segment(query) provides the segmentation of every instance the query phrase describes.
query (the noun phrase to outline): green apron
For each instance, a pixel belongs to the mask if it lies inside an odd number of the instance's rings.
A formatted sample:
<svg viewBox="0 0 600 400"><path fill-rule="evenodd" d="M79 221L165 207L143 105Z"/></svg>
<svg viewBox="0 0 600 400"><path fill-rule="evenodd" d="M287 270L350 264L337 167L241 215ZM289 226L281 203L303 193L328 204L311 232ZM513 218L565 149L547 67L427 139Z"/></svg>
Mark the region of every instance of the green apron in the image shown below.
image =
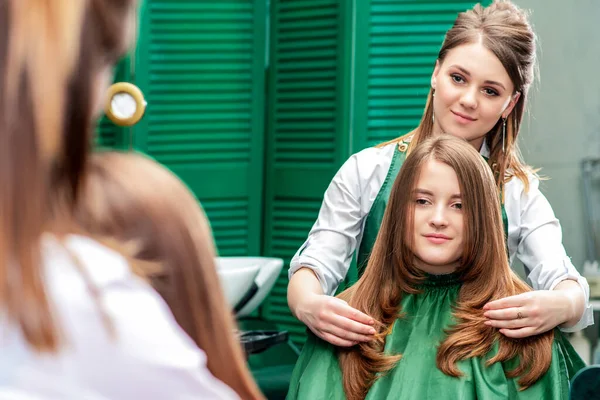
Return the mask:
<svg viewBox="0 0 600 400"><path fill-rule="evenodd" d="M389 169L383 184L376 197L367 217L363 230L363 234L357 257L357 276L359 279L366 267L368 260L380 228L394 182L406 157L406 150L408 147L408 143L401 141L395 148L393 158ZM508 222L506 213L503 203L501 208L505 239L508 237ZM350 286L356 282L348 282Z"/></svg>
<svg viewBox="0 0 600 400"><path fill-rule="evenodd" d="M390 333L386 338L384 350L385 354L403 354L402 358L391 371L377 379L366 396L367 400L557 400L568 400L570 380L585 364L559 330L555 329L555 338L552 348L552 360L549 370L533 385L524 391L519 391L518 378L507 378L505 372L516 368L516 359L487 366L486 360L498 353L497 342L486 356L463 360L457 363L463 377L452 377L444 374L436 366L437 345L445 338L445 330L455 323L452 313L461 286L456 273L438 276L429 275L419 294L404 294L401 301L403 317L396 320ZM293 371L287 400L345 400L343 382L335 347L310 333Z"/></svg>

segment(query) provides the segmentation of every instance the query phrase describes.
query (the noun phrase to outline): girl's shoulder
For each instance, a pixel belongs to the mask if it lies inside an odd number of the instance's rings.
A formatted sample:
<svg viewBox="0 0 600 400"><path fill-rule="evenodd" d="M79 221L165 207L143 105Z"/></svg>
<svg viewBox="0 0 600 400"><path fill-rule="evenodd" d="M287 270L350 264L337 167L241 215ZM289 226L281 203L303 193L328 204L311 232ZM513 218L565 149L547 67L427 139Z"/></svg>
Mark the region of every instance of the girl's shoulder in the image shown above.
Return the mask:
<svg viewBox="0 0 600 400"><path fill-rule="evenodd" d="M132 275L130 267L124 256L112 249L89 237L78 235L69 235L60 240L54 236L46 235L42 243L42 255L48 277L52 280L67 280L74 284L78 281L84 281L83 274L93 284L99 287L119 281L130 279Z"/></svg>

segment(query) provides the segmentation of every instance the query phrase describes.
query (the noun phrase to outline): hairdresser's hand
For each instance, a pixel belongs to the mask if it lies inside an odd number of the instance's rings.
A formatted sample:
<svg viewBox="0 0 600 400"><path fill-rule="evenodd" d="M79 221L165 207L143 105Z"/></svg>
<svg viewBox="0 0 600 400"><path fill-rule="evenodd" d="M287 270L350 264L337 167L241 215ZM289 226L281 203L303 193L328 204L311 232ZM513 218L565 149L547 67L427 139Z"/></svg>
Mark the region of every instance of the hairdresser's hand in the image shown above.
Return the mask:
<svg viewBox="0 0 600 400"><path fill-rule="evenodd" d="M344 301L338 298L325 295L315 294L309 294L302 303L297 307L296 312L297 317L309 327L313 333L322 339L334 345L344 347L352 346L360 342L367 342L373 340L376 332L372 325L374 324L373 319L367 315L351 307Z"/></svg>
<svg viewBox="0 0 600 400"><path fill-rule="evenodd" d="M561 291L537 290L493 301L484 306L484 316L489 319L484 323L499 329L501 333L508 337L515 338L522 338L546 332L569 320L572 313L572 304Z"/></svg>

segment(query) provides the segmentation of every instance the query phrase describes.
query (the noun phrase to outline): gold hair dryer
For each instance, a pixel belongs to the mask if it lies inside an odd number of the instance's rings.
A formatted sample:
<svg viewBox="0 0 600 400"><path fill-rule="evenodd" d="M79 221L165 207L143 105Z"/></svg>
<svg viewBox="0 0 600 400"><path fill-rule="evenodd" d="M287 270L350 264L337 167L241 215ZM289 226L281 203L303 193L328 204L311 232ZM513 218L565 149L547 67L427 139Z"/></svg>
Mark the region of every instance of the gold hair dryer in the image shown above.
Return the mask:
<svg viewBox="0 0 600 400"><path fill-rule="evenodd" d="M105 114L114 124L125 127L132 126L139 122L144 115L147 103L144 98L142 91L136 86L130 83L124 82L118 82L109 87L107 94L107 98L105 106Z"/></svg>

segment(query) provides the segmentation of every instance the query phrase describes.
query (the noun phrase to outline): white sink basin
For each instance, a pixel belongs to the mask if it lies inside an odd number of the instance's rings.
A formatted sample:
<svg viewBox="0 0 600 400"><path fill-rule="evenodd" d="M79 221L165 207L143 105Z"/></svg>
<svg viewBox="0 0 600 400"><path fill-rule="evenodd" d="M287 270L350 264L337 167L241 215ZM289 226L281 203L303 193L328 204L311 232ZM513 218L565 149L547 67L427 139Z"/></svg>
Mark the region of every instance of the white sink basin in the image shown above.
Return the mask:
<svg viewBox="0 0 600 400"><path fill-rule="evenodd" d="M217 270L227 303L233 308L238 304L251 287L254 280L258 273L260 268L260 264L256 262L241 262L237 258L217 257L216 262Z"/></svg>
<svg viewBox="0 0 600 400"><path fill-rule="evenodd" d="M283 266L283 260L278 258L260 257L217 257L217 269L226 298L231 308L241 307L236 314L239 318L250 314L262 303L269 293L276 281ZM239 304L243 299L244 305Z"/></svg>

